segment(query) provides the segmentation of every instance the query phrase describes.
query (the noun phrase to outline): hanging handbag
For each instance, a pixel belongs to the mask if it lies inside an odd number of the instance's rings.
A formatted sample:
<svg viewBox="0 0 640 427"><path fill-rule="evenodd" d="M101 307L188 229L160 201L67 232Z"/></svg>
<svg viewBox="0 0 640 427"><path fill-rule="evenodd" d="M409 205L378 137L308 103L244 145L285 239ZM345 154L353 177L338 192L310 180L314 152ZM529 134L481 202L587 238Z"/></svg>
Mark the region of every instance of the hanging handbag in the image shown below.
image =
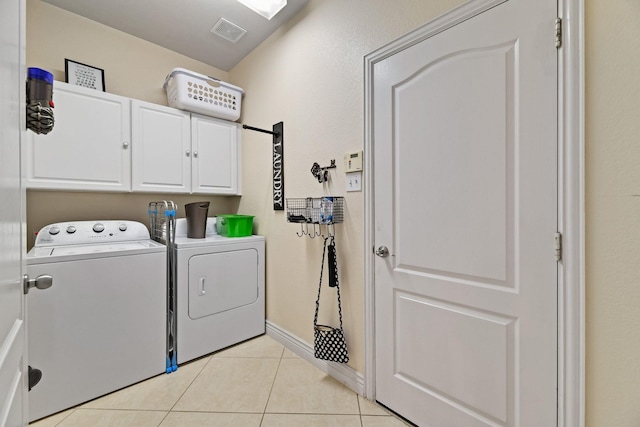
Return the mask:
<svg viewBox="0 0 640 427"><path fill-rule="evenodd" d="M319 287L314 319L314 356L319 359L341 363L347 363L349 359L346 341L344 336L341 307L341 303L335 247L334 237L327 237L324 241L323 253ZM338 328L317 324L324 266L325 255L327 252L327 240L332 239L329 248L329 287L336 287L337 295L340 327Z"/></svg>

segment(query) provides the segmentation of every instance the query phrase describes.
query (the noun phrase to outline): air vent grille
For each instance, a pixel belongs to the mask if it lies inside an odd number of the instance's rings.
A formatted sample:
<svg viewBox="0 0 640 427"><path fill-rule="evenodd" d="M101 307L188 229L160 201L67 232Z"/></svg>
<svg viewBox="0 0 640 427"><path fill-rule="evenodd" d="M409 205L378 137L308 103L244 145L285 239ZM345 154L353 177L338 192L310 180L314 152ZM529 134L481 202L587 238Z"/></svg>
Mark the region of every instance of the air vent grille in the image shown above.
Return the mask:
<svg viewBox="0 0 640 427"><path fill-rule="evenodd" d="M235 43L247 33L247 31L239 26L221 17L218 22L215 24L211 30L212 33L217 35L231 42Z"/></svg>

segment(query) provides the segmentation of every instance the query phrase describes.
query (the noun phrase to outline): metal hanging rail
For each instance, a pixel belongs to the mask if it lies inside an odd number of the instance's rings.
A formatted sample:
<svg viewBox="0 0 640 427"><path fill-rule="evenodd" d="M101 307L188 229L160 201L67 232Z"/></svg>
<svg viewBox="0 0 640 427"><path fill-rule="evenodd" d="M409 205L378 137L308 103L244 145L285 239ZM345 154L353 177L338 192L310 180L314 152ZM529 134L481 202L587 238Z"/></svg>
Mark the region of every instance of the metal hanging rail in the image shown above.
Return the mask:
<svg viewBox="0 0 640 427"><path fill-rule="evenodd" d="M264 133L270 134L276 136L277 136L277 132L254 127L247 125L244 124L242 125L243 129L251 130Z"/></svg>

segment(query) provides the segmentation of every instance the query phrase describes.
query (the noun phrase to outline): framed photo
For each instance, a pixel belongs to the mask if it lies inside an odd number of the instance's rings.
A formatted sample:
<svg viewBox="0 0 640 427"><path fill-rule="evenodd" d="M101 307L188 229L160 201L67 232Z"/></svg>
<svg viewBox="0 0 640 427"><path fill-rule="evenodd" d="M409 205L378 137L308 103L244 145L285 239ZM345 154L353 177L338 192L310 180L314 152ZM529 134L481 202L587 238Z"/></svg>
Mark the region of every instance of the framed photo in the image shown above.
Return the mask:
<svg viewBox="0 0 640 427"><path fill-rule="evenodd" d="M104 69L102 69L91 66L67 59L65 59L65 74L66 82L72 84L98 90L105 91Z"/></svg>

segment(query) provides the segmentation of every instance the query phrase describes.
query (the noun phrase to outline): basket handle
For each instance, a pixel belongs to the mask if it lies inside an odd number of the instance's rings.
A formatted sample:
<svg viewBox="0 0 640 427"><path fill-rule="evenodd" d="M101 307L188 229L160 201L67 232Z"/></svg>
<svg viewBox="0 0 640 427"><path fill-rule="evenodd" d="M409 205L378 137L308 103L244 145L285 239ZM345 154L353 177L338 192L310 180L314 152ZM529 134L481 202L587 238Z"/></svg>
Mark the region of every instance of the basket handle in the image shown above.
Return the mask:
<svg viewBox="0 0 640 427"><path fill-rule="evenodd" d="M206 80L206 83L213 87L219 88L221 85L220 83L214 80L208 80L210 79Z"/></svg>

